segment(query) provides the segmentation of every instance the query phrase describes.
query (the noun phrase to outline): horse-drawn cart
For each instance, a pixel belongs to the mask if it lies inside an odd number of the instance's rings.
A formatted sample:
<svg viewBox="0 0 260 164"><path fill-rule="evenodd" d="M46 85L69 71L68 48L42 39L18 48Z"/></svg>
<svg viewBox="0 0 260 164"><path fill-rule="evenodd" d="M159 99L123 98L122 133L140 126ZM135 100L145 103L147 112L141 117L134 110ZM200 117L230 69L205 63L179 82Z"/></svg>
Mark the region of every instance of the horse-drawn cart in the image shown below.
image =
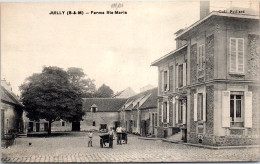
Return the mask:
<svg viewBox="0 0 260 164"><path fill-rule="evenodd" d="M109 134L102 134L104 135L100 135L100 147L102 148L107 145L104 143L108 143L110 148L114 147L113 146L113 138L114 137L110 138Z"/></svg>

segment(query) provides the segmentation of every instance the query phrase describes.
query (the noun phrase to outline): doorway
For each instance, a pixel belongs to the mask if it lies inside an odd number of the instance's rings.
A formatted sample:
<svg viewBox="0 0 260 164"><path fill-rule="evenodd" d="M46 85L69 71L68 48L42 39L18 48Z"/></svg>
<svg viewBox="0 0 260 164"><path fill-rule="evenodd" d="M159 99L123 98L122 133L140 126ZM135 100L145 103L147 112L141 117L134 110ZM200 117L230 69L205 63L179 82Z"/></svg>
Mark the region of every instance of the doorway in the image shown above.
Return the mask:
<svg viewBox="0 0 260 164"><path fill-rule="evenodd" d="M28 132L33 132L33 122L29 122Z"/></svg>
<svg viewBox="0 0 260 164"><path fill-rule="evenodd" d="M72 122L72 131L80 131L80 122Z"/></svg>
<svg viewBox="0 0 260 164"><path fill-rule="evenodd" d="M40 123L36 123L36 132L39 132L40 130Z"/></svg>
<svg viewBox="0 0 260 164"><path fill-rule="evenodd" d="M44 123L44 131L48 131L48 123Z"/></svg>

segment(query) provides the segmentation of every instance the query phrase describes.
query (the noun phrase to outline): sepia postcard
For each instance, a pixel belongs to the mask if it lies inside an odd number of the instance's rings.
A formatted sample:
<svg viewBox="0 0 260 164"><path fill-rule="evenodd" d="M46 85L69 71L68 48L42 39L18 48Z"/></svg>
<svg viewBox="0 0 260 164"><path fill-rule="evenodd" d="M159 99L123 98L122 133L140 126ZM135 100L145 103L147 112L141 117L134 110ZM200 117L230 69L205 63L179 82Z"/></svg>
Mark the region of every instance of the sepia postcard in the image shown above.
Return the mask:
<svg viewBox="0 0 260 164"><path fill-rule="evenodd" d="M260 44L259 1L254 0L176 1L65 1L1 2L1 150L1 163L8 163L87 163L94 162L99 163L108 162L112 163L155 162L258 162L260 157Z"/></svg>

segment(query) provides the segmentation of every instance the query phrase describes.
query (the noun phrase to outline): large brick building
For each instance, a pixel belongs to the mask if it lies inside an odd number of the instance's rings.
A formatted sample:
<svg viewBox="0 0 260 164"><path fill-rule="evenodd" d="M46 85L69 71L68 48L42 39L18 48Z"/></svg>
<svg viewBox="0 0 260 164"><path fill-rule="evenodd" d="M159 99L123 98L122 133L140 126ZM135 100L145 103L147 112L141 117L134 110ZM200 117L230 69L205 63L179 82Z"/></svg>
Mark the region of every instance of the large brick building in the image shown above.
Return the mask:
<svg viewBox="0 0 260 164"><path fill-rule="evenodd" d="M159 133L161 137L174 134L176 131L181 130L183 135L182 139L191 143L199 143L218 146L223 145L241 145L254 144L258 143L260 131L259 121L260 107L260 76L259 74L260 64L259 15L252 15L246 11L241 14L225 12L212 12L201 17L201 19L189 27L176 32L176 37L177 49L152 63L153 66L158 66L158 93L160 98L158 101L158 118L159 124L158 129L163 133Z"/></svg>

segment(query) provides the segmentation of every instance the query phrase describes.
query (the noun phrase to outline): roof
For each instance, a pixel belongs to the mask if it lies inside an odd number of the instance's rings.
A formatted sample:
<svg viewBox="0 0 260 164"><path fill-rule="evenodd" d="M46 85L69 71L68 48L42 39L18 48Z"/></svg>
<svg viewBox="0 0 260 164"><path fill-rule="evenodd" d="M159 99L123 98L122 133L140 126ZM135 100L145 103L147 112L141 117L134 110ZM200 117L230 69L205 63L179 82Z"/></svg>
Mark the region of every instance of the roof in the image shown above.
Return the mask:
<svg viewBox="0 0 260 164"><path fill-rule="evenodd" d="M147 90L129 98L125 104L126 106L125 110L130 110L135 109L137 108L137 104L139 101L139 109L156 108L157 106L157 101L158 89L157 87L149 90Z"/></svg>
<svg viewBox="0 0 260 164"><path fill-rule="evenodd" d="M167 58L168 57L173 56L182 50L186 48L187 48L187 44L186 44L181 47L173 51L172 51L169 53L156 60L153 62L152 62L151 66L157 66L162 60Z"/></svg>
<svg viewBox="0 0 260 164"><path fill-rule="evenodd" d="M92 111L91 110L91 106L95 104L97 107L97 112L118 112L119 109L124 105L127 100L128 99L118 98L83 98L83 111L88 112Z"/></svg>
<svg viewBox="0 0 260 164"><path fill-rule="evenodd" d="M114 98L128 98L136 94L131 87L129 87L124 90L119 92L112 97Z"/></svg>
<svg viewBox="0 0 260 164"><path fill-rule="evenodd" d="M2 86L1 87L1 101L3 101L16 105L23 106L22 103L19 102L19 98L12 92L6 89Z"/></svg>
<svg viewBox="0 0 260 164"><path fill-rule="evenodd" d="M255 15L241 14L226 13L222 13L215 11L211 12L210 14L203 18L199 20L187 28L177 35L176 39L180 38L183 35L192 29L204 22L213 16L217 16L228 17L236 18L253 19L259 19L259 15Z"/></svg>
<svg viewBox="0 0 260 164"><path fill-rule="evenodd" d="M230 17L235 18L253 19L259 19L259 15L255 15L241 14L221 13L216 11L214 11L210 13L210 14L196 22L187 28L185 29L178 30L175 34L177 34L176 40L180 38L185 34L196 27L204 22L210 18L214 16ZM158 59L153 62L152 62L151 66L158 66L159 63L165 59L170 56L172 56L179 52L183 49L187 47L187 45L185 45L165 55Z"/></svg>

